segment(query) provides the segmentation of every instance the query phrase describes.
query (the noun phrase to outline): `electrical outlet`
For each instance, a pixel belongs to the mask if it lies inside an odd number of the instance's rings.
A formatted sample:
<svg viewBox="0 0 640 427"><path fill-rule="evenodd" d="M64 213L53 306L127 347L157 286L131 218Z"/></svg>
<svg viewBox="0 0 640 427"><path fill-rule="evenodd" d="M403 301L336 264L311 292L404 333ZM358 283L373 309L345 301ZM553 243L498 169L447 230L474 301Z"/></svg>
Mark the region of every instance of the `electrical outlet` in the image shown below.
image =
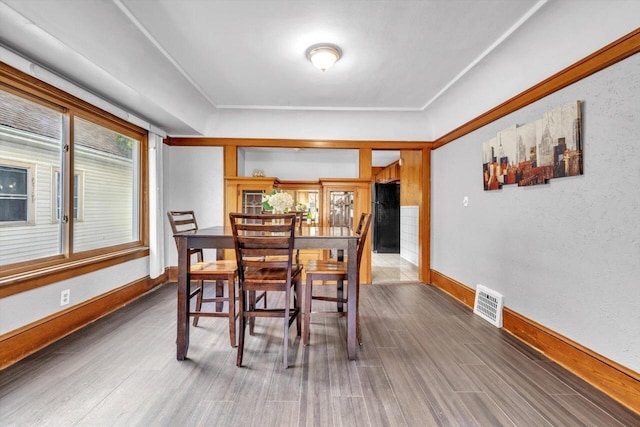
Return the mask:
<svg viewBox="0 0 640 427"><path fill-rule="evenodd" d="M70 302L70 289L66 289L61 292L60 299L60 306L64 306L69 304Z"/></svg>

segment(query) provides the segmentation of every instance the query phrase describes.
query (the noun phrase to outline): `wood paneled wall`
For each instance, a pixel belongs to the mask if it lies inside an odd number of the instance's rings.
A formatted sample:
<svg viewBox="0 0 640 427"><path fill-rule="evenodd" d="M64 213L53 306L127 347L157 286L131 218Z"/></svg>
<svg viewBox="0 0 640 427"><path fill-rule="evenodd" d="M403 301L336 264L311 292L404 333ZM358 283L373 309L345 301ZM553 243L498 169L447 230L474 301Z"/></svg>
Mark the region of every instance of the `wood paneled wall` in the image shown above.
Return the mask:
<svg viewBox="0 0 640 427"><path fill-rule="evenodd" d="M400 181L401 185L400 196L400 202L401 206L420 206L422 194L422 150L401 150L400 155Z"/></svg>

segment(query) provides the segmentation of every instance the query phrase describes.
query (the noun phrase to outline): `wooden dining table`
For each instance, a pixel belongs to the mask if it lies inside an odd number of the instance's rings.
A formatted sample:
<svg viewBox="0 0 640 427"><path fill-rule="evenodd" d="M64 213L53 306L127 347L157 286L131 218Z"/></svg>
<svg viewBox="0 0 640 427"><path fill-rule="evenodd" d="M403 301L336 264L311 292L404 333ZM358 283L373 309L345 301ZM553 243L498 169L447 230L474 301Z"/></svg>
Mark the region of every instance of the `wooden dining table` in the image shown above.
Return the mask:
<svg viewBox="0 0 640 427"><path fill-rule="evenodd" d="M191 248L217 249L218 258L222 256L222 249L233 249L234 245L231 227L215 226L188 232L182 232L174 235L177 241L178 251L177 332L176 344L177 348L177 360L186 360L189 343L189 333L190 325L189 318L190 292L191 294L189 275L191 261L188 252ZM295 249L333 249L344 252L347 257L348 266L347 307L347 351L349 360L356 360L358 346L356 330L357 326L358 309L357 250L359 236L348 227L309 227L305 226L300 230L296 230L294 245Z"/></svg>

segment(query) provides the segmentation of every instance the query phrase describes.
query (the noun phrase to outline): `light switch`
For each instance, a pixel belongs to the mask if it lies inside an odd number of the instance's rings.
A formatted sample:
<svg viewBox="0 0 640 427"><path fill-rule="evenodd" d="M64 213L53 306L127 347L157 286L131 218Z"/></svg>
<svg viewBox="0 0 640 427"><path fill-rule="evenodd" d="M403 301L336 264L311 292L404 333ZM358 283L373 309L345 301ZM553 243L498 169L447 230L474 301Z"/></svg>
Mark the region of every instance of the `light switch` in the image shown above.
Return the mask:
<svg viewBox="0 0 640 427"><path fill-rule="evenodd" d="M464 196L463 199L462 203L464 207L467 207L469 203L469 201L468 196Z"/></svg>

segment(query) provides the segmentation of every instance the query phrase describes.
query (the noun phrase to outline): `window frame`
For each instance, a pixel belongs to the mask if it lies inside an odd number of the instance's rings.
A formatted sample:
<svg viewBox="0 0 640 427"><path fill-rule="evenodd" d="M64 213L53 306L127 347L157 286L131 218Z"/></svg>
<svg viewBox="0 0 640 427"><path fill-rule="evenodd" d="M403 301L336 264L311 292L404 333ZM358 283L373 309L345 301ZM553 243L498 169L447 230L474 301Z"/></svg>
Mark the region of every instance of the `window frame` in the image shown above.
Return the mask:
<svg viewBox="0 0 640 427"><path fill-rule="evenodd" d="M63 116L63 134L64 144L71 148L73 139L73 119L77 116L126 136L140 141L140 150L137 168L138 172L137 204L138 214L138 224L134 224L139 231L137 241L77 253L73 253L70 248L70 242L73 237L70 223L63 224L63 249L61 255L22 262L0 267L0 298L32 289L136 259L149 256L148 203L148 135L146 130L20 71L0 61L0 89L29 100L62 112ZM72 149L68 149L64 154L64 165L73 165ZM63 172L71 176L62 178L65 186L73 187L71 175L69 168ZM66 212L73 211L72 198L67 198ZM55 208L51 214L55 218Z"/></svg>
<svg viewBox="0 0 640 427"><path fill-rule="evenodd" d="M74 186L74 195L73 193L74 203L72 209L74 213L73 218L74 221L83 221L84 189L84 176L85 174L83 170L75 169L73 176L74 181L72 185ZM61 173L60 167L52 167L51 180L51 194L52 198L51 202L52 210L52 223L58 223L62 214L62 194L59 194L59 190L57 175ZM76 192L76 178L77 180L77 195ZM77 198L77 207L75 202ZM59 186L63 186L62 182Z"/></svg>
<svg viewBox="0 0 640 427"><path fill-rule="evenodd" d="M26 218L25 220L11 221L0 221L0 225L4 227L16 226L33 225L35 222L35 213L34 215L35 207L34 197L35 191L35 170L36 166L34 163L11 160L3 158L0 158L0 166L4 166L17 169L24 169L26 172L26 201L27 207Z"/></svg>

